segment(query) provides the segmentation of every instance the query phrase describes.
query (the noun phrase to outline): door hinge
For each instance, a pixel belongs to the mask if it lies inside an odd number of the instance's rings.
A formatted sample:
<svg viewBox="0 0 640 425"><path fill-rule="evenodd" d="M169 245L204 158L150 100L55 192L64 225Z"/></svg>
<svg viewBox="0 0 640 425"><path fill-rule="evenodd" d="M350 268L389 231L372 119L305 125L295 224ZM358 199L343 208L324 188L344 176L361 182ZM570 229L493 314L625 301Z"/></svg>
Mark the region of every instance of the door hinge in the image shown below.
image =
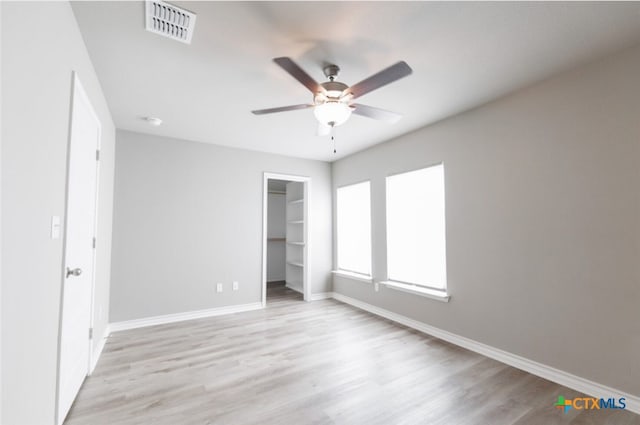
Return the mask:
<svg viewBox="0 0 640 425"><path fill-rule="evenodd" d="M96 247L96 237L93 237L92 242L92 246L94 250Z"/></svg>
<svg viewBox="0 0 640 425"><path fill-rule="evenodd" d="M100 150L96 150L96 161L99 161L100 159Z"/></svg>
<svg viewBox="0 0 640 425"><path fill-rule="evenodd" d="M89 328L89 339L93 339L93 328Z"/></svg>

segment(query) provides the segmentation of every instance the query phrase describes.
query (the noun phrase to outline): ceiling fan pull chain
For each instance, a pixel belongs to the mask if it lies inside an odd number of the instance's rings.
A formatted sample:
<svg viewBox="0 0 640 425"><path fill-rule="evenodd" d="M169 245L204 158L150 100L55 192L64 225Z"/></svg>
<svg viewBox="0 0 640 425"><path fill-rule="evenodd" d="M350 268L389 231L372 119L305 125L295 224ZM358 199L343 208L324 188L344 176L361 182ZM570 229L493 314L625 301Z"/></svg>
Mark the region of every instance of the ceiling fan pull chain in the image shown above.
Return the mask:
<svg viewBox="0 0 640 425"><path fill-rule="evenodd" d="M336 144L334 134L333 136L332 134L331 139L333 143L334 149L333 148L333 153L336 154Z"/></svg>

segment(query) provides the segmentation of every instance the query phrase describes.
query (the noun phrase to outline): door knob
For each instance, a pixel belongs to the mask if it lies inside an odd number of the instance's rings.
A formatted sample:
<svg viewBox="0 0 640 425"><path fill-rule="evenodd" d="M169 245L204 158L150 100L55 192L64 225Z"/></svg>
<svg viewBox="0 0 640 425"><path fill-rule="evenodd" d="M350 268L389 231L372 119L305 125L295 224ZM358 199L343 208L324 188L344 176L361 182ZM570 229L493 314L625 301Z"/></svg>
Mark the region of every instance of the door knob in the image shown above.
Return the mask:
<svg viewBox="0 0 640 425"><path fill-rule="evenodd" d="M66 277L68 278L71 276L79 276L82 274L82 270L79 268L71 269L68 267L67 266L66 273Z"/></svg>

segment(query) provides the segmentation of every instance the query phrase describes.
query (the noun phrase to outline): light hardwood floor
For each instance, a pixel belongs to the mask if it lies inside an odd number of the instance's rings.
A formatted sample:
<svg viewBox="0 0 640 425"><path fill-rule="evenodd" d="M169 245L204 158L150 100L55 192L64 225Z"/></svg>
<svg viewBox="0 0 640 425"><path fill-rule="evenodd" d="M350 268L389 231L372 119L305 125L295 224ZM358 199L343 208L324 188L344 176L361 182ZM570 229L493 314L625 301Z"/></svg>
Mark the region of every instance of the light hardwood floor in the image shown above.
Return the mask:
<svg viewBox="0 0 640 425"><path fill-rule="evenodd" d="M627 411L612 410L560 412L552 406L559 395L569 398L582 396L577 392L333 300L304 303L298 294L280 285L269 288L268 307L262 310L114 333L109 339L94 374L86 380L65 424L70 425L128 425L145 424L168 425L302 425L325 424L366 425L434 424L438 425L489 424L567 424L640 425L640 416Z"/></svg>

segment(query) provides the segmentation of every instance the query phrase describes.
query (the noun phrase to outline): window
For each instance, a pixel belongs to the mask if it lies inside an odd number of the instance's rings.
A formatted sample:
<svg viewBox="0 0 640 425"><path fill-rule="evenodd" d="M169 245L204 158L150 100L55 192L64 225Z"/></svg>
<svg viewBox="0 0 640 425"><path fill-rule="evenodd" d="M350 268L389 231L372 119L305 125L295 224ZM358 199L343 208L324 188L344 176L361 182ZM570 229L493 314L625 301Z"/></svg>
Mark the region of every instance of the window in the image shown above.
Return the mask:
<svg viewBox="0 0 640 425"><path fill-rule="evenodd" d="M370 197L370 181L343 187L337 189L337 263L339 270L371 276L371 220Z"/></svg>
<svg viewBox="0 0 640 425"><path fill-rule="evenodd" d="M410 284L442 291L446 290L446 272L444 170L443 165L439 164L428 168L387 177L386 181L387 189L387 255L388 277L390 281Z"/></svg>

